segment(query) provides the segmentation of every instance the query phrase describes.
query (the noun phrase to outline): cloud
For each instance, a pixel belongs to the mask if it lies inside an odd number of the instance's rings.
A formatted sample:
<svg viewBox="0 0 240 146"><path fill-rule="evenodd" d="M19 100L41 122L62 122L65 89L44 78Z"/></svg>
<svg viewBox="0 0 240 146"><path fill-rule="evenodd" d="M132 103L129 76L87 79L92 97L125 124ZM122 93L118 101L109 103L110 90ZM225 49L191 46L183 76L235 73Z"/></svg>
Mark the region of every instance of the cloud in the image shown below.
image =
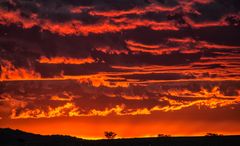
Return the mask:
<svg viewBox="0 0 240 146"><path fill-rule="evenodd" d="M168 48L168 46L154 45L148 45L139 43L129 40L127 41L126 42L127 46L128 44L128 48L132 51L130 52L137 53L149 53L154 55L169 54L175 51L177 51L180 49L178 48Z"/></svg>
<svg viewBox="0 0 240 146"><path fill-rule="evenodd" d="M206 20L203 22L196 22L189 16L193 13L198 15L202 15L197 9L195 5L202 5L206 6L214 2L209 0L204 2L196 1L181 1L178 5L172 6L166 6L156 2L154 2L148 5L139 5L133 4L133 7L122 9L111 8L112 6L106 3L97 3L94 5L83 5L75 6L67 4L65 7L61 5L57 8L57 4L49 2L49 6L41 2L37 3L30 3L19 2L23 5L21 8L21 4L8 4L11 5L15 5L16 9L9 9L2 7L0 10L2 14L0 18L0 24L4 25L17 24L25 28L31 28L37 26L44 30L45 30L62 35L87 35L91 34L114 33L138 28L139 27L147 27L153 30L158 31L174 30L175 31L179 30L182 27L172 21L166 18L169 16L175 20L179 21L180 20L194 29L198 29L204 27L211 27L228 26L230 21L225 17L229 18L228 14L235 15L236 11L231 11L221 16L220 20ZM140 16L145 15L149 15L149 13L154 13L165 16L161 22L154 19L145 19ZM124 7L124 5L118 5L119 8ZM133 15L134 17L128 16ZM175 16L178 15L178 18Z"/></svg>
<svg viewBox="0 0 240 146"><path fill-rule="evenodd" d="M151 12L157 13L161 12L170 11L170 12L175 10L177 8L175 7L168 7L161 5L155 4L157 3L153 3L144 7L136 7L131 9L125 10L118 10L102 11L90 11L90 15L96 16L113 17L117 17L127 15L141 15Z"/></svg>
<svg viewBox="0 0 240 146"><path fill-rule="evenodd" d="M0 20L0 24L5 25L13 24L17 24L19 23L24 28L31 28L35 26L38 26L44 30L46 30L63 35L87 35L90 33L96 33L119 32L125 30L134 29L141 26L145 27L149 27L154 30L177 30L177 28L172 24L168 22L159 22L148 20L130 19L126 18L107 20L109 19L104 19L100 22L95 24L85 24L81 21L75 19L65 22L61 22L57 23L47 19L39 19L39 17L35 14L31 14L30 18L23 18L20 13L22 12L18 11L7 11L3 9L0 9L0 12L4 14L5 15L1 15Z"/></svg>
<svg viewBox="0 0 240 146"><path fill-rule="evenodd" d="M96 51L98 51L102 52L106 54L118 54L116 55L123 54L128 54L129 53L128 50L124 50L122 49L120 50L119 48L119 50L108 47L99 47L101 48L96 48Z"/></svg>
<svg viewBox="0 0 240 146"><path fill-rule="evenodd" d="M66 92L62 93L66 96L67 96L67 98L63 97L60 97L56 95L51 96L50 100L57 101L71 101L72 99L72 97L67 95L69 94L66 93Z"/></svg>
<svg viewBox="0 0 240 146"><path fill-rule="evenodd" d="M39 60L39 63L52 64L78 64L93 63L94 61L94 59L90 57L86 58L72 58L58 57L48 58L44 56L41 56Z"/></svg>
<svg viewBox="0 0 240 146"><path fill-rule="evenodd" d="M221 110L219 109L232 107L240 103L238 89L239 88L238 81L214 81L210 83L206 81L190 82L178 82L152 83L151 86L130 85L126 87L121 87L113 88L105 86L85 86L89 84L70 80L65 81L43 81L40 83L37 81L31 82L31 89L26 83L16 82L12 82L5 87L4 92L1 96L4 100L2 102L4 106L4 109L9 109L7 113L12 119L31 118L42 118L65 117L100 116L119 115L117 116L136 115L145 115L152 114L155 112L163 112L176 111L194 107ZM12 86L17 86L17 90L13 91L11 90ZM61 82L61 86L59 86L59 82ZM38 87L42 85L42 89ZM232 84L231 88L228 87ZM24 94L24 99L22 95L22 94ZM87 103L93 103L91 104L85 104Z"/></svg>
<svg viewBox="0 0 240 146"><path fill-rule="evenodd" d="M41 75L33 70L31 68L30 70L23 68L19 67L21 68L16 68L12 63L6 60L1 60L1 77L0 79L3 80L28 80L35 79L33 80L40 79L41 77Z"/></svg>
<svg viewBox="0 0 240 146"><path fill-rule="evenodd" d="M207 121L212 118L217 118L216 113L221 115L221 120L230 118L236 121L236 114L239 103L239 79L240 73L239 66L240 50L239 16L238 1L201 0L160 0L146 1L142 0L136 1L122 0L60 1L0 1L0 60L1 68L0 73L1 77L0 90L0 116L4 119L26 119L30 118L37 119L48 119L76 117L120 117L135 118L139 116L153 117L157 116L166 117L175 117L180 115L186 119L204 115L203 119ZM204 111L208 111L204 114L197 114Z"/></svg>
<svg viewBox="0 0 240 146"><path fill-rule="evenodd" d="M39 109L29 110L26 109L26 112L22 112L18 115L16 115L16 110L14 109L13 108L12 113L11 117L12 119L31 118L47 118L63 116L69 115L70 116L77 114L75 112L75 110L77 110L75 106L71 103L66 103L65 105L54 108L48 107L48 112L45 112Z"/></svg>

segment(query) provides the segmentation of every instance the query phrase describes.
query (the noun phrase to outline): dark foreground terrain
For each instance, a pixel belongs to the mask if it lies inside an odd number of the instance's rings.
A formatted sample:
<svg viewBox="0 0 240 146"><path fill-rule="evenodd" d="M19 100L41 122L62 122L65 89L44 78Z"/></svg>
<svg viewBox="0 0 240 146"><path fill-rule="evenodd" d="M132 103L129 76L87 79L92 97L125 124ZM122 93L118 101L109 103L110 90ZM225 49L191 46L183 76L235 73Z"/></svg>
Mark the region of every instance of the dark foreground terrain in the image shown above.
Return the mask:
<svg viewBox="0 0 240 146"><path fill-rule="evenodd" d="M4 129L0 129L0 146L240 146L240 136L218 136L196 137L170 137L148 138L139 138L125 139L103 140L86 140L68 136L54 135L48 136L44 136L36 134L27 133L19 130L14 130L6 128Z"/></svg>

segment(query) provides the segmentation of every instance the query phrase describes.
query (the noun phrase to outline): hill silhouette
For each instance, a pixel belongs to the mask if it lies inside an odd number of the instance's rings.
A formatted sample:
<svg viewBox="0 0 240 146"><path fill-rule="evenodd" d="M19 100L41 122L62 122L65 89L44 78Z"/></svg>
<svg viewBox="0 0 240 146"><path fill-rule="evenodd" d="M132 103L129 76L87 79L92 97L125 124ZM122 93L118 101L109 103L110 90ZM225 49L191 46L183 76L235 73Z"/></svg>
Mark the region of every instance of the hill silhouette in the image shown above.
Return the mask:
<svg viewBox="0 0 240 146"><path fill-rule="evenodd" d="M140 138L118 139L114 139L106 140L108 139L98 140L86 140L79 138L69 136L61 135L53 135L45 136L37 134L28 133L23 131L6 128L0 128L0 146L240 146L240 136L214 136L192 137L164 137L144 138Z"/></svg>

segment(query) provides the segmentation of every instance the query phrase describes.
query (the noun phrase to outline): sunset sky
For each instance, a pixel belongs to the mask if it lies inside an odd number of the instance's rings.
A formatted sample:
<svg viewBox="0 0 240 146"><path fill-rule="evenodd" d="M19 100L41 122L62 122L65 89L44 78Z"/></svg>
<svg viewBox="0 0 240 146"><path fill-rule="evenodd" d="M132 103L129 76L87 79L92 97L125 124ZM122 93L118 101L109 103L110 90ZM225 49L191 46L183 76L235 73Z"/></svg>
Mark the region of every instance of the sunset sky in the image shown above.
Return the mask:
<svg viewBox="0 0 240 146"><path fill-rule="evenodd" d="M0 0L0 127L7 127L40 134L64 134L86 138L104 138L104 131L115 131L118 137L138 137L155 136L159 134L167 134L175 136L184 135L204 135L209 132L225 134L240 134L240 0L234 0L47 0Z"/></svg>

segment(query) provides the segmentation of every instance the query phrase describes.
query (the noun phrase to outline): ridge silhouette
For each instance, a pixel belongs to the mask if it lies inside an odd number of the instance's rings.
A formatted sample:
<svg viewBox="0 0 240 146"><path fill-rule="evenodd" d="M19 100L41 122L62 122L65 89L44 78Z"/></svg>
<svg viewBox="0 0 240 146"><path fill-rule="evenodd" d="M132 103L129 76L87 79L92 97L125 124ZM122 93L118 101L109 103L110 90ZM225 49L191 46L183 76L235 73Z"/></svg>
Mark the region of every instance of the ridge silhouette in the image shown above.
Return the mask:
<svg viewBox="0 0 240 146"><path fill-rule="evenodd" d="M20 130L15 130L7 128L0 128L0 146L240 146L240 135L226 136L210 136L188 137L162 137L142 138L138 138L118 139L113 139L91 140L87 140L79 138L63 135L44 135L28 133Z"/></svg>

